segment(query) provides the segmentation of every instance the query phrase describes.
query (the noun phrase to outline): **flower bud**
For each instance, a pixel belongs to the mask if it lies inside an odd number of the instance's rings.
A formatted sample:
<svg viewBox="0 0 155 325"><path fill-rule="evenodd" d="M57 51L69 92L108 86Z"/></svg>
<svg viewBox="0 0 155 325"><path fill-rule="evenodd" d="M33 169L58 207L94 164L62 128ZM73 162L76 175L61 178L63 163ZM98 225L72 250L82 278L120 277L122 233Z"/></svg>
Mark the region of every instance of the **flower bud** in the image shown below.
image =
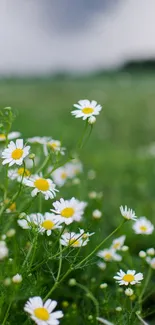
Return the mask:
<svg viewBox="0 0 155 325"><path fill-rule="evenodd" d="M128 287L125 291L125 294L128 296L132 296L134 292L133 289L129 288Z"/></svg>
<svg viewBox="0 0 155 325"><path fill-rule="evenodd" d="M16 284L23 282L22 281L22 276L21 275L17 273L17 274L12 277L12 282Z"/></svg>
<svg viewBox="0 0 155 325"><path fill-rule="evenodd" d="M96 122L96 118L94 116L90 116L88 120L88 123L92 125L93 124Z"/></svg>

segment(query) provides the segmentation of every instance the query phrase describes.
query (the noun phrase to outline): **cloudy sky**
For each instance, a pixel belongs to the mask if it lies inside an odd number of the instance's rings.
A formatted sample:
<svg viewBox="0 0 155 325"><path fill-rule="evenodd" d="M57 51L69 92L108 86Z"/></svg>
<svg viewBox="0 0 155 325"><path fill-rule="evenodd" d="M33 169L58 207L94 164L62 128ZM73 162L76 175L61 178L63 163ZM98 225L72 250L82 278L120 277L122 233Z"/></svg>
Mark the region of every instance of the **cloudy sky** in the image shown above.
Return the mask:
<svg viewBox="0 0 155 325"><path fill-rule="evenodd" d="M37 74L65 70L81 72L110 67L120 64L126 60L133 58L155 57L155 0L25 0L0 0L0 74Z"/></svg>

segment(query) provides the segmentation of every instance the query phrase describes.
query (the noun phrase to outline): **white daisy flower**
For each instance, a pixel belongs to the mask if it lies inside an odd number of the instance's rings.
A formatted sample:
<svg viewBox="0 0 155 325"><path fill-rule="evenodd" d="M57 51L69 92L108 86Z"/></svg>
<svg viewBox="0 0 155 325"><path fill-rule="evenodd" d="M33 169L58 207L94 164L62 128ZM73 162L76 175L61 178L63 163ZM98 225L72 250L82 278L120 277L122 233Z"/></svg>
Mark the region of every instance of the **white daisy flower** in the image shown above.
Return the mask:
<svg viewBox="0 0 155 325"><path fill-rule="evenodd" d="M81 174L83 170L83 166L81 162L82 161L76 160L78 159L74 159L70 162L65 164L66 171L68 175L69 178L72 178L80 174L80 172Z"/></svg>
<svg viewBox="0 0 155 325"><path fill-rule="evenodd" d="M154 248L151 248L147 249L146 253L151 256L154 256L155 254L155 249Z"/></svg>
<svg viewBox="0 0 155 325"><path fill-rule="evenodd" d="M117 250L121 250L124 244L126 237L125 235L122 236L113 240L111 247L112 249Z"/></svg>
<svg viewBox="0 0 155 325"><path fill-rule="evenodd" d="M7 148L3 150L2 154L2 158L4 159L2 163L3 165L8 164L11 166L15 164L20 165L22 165L24 158L29 154L30 146L28 146L24 147L23 143L23 139L17 139L15 144L12 140L9 144Z"/></svg>
<svg viewBox="0 0 155 325"><path fill-rule="evenodd" d="M150 260L149 264L152 269L155 269L155 256L154 258Z"/></svg>
<svg viewBox="0 0 155 325"><path fill-rule="evenodd" d="M126 206L125 207L124 209L122 205L120 208L120 211L123 217L128 220L136 220L137 218L135 214L135 211L134 211Z"/></svg>
<svg viewBox="0 0 155 325"><path fill-rule="evenodd" d="M20 137L21 133L19 132L10 132L8 135L8 140L10 140ZM6 135L4 134L0 134L0 142L4 142L6 139Z"/></svg>
<svg viewBox="0 0 155 325"><path fill-rule="evenodd" d="M100 250L97 254L98 257L102 258L106 261L110 261L108 262L115 261L121 261L122 259L122 257L118 254L117 254L115 250L111 248L108 249Z"/></svg>
<svg viewBox="0 0 155 325"><path fill-rule="evenodd" d="M60 187L62 187L66 182L68 178L68 172L66 168L65 167L64 165L63 167L61 167L57 169L53 172L52 172L51 176L53 179L55 184L59 186Z"/></svg>
<svg viewBox="0 0 155 325"><path fill-rule="evenodd" d="M82 218L84 211L84 210L87 205L87 203L81 201L81 202L73 197L73 198L69 200L65 200L62 198L58 201L54 202L53 205L55 209L51 209L52 212L56 213L59 218L68 225L74 221L80 221Z"/></svg>
<svg viewBox="0 0 155 325"><path fill-rule="evenodd" d="M87 241L88 242L89 241L89 237L90 237L96 233L92 232L94 233L85 232L83 229L79 229L81 237L83 241Z"/></svg>
<svg viewBox="0 0 155 325"><path fill-rule="evenodd" d="M84 239L83 240L82 235L81 233L69 232L71 233L68 232L64 233L61 237L60 241L61 245L65 246L69 246L76 247L86 246L89 240L90 239Z"/></svg>
<svg viewBox="0 0 155 325"><path fill-rule="evenodd" d="M22 178L29 178L31 173L30 172L29 170L23 167L19 167L21 168L13 169L9 169L8 173L8 177L12 180L16 180L15 179L19 182L21 182Z"/></svg>
<svg viewBox="0 0 155 325"><path fill-rule="evenodd" d="M26 140L30 143L37 144L46 144L50 139L50 137L45 137L47 136L42 137L36 136L35 137L29 138Z"/></svg>
<svg viewBox="0 0 155 325"><path fill-rule="evenodd" d="M143 280L143 274L141 273L137 273L137 275L135 270L128 270L127 273L126 273L121 270L120 271L116 273L118 274L113 278L120 284L118 285L126 285L126 286L130 284L133 285L139 283L140 283L141 280Z"/></svg>
<svg viewBox="0 0 155 325"><path fill-rule="evenodd" d="M132 227L136 234L143 234L148 235L152 234L152 233L154 230L154 225L145 217L141 217L134 223L133 227Z"/></svg>
<svg viewBox="0 0 155 325"><path fill-rule="evenodd" d="M85 120L91 116L99 115L100 111L101 111L102 107L101 105L97 104L97 102L93 100L92 101L86 100L82 100L78 101L78 104L74 104L73 106L78 109L71 112L71 114L75 116L77 118L83 118L81 119Z"/></svg>
<svg viewBox="0 0 155 325"><path fill-rule="evenodd" d="M38 228L38 232L42 233L46 232L48 237L50 234L51 236L52 230L61 228L61 221L57 219L57 216L51 213L46 212L43 216L41 213L33 213L29 215L27 215L25 219L20 219L17 221L20 227L21 227L24 229L28 229L36 227Z"/></svg>
<svg viewBox="0 0 155 325"><path fill-rule="evenodd" d="M8 256L8 249L6 245L5 241L0 241L0 260L2 260L6 257Z"/></svg>
<svg viewBox="0 0 155 325"><path fill-rule="evenodd" d="M24 311L25 311L30 314L30 317L34 320L37 325L58 325L59 323L59 319L63 317L63 315L62 311L57 311L53 312L53 311L57 305L57 302L53 300L49 299L44 303L41 297L33 297L28 300L24 307Z"/></svg>
<svg viewBox="0 0 155 325"><path fill-rule="evenodd" d="M32 192L31 191L31 196L33 197L37 195L38 193L42 193L45 197L45 200L52 199L56 196L56 193L54 193L59 191L55 188L55 185L52 180L48 178L48 179L43 178L42 174L39 175L32 175L29 179L25 179L24 177L24 184L29 187L33 187L34 188Z"/></svg>
<svg viewBox="0 0 155 325"><path fill-rule="evenodd" d="M49 149L56 153L60 153L62 155L66 154L65 153L66 148L61 146L61 141L52 139L48 139L44 145L44 153L47 157L48 153L48 149Z"/></svg>

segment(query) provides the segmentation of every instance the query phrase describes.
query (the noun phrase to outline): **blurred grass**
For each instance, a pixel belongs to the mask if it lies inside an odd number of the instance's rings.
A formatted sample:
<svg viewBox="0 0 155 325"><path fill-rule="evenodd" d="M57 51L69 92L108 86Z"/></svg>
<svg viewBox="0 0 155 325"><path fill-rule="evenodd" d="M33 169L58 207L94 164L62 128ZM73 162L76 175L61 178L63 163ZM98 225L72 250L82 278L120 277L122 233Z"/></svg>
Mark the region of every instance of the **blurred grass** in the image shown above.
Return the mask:
<svg viewBox="0 0 155 325"><path fill-rule="evenodd" d="M142 158L137 153L140 147L149 145L155 138L155 94L154 90L155 78L155 74L141 74L118 73L104 76L96 76L81 78L60 79L4 80L0 80L0 107L11 106L18 113L12 129L21 131L24 137L50 135L57 139L61 139L64 145L70 149L74 149L78 138L84 127L84 122L71 116L72 105L80 99L88 98L97 100L103 107L102 113L98 118L91 137L86 145L81 152L81 158L85 165L86 169L94 169L98 172L96 180L89 184L89 190L103 190L104 196L104 213L105 217L111 215L112 219L112 224L118 223L117 218L119 215L119 205L126 204L134 208L138 215L145 215L152 220L155 213L155 204L154 199L155 187L154 182L155 170L153 158ZM109 218L107 223L111 224Z"/></svg>

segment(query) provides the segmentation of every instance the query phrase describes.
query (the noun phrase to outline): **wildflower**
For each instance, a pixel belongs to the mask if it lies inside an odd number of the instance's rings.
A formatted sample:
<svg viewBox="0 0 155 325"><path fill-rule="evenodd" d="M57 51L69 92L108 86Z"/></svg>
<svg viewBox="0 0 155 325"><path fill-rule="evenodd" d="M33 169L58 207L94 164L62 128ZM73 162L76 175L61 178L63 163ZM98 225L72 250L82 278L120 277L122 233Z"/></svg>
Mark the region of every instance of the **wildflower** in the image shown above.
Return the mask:
<svg viewBox="0 0 155 325"><path fill-rule="evenodd" d="M111 249L105 249L98 252L97 256L98 256L104 259L104 260L109 262L114 261L121 261L122 259L122 257L118 254L116 253L114 249L110 248Z"/></svg>
<svg viewBox="0 0 155 325"><path fill-rule="evenodd" d="M2 154L2 158L4 159L2 163L3 165L8 164L11 166L15 164L20 165L22 165L24 158L29 154L30 146L26 146L24 147L22 139L17 139L15 144L12 140L9 144L7 148L3 150Z"/></svg>
<svg viewBox="0 0 155 325"><path fill-rule="evenodd" d="M49 140L51 138L47 137L44 137L46 136L42 137L34 136L36 137L29 138L26 140L30 143L38 144L36 143L41 144L46 144Z"/></svg>
<svg viewBox="0 0 155 325"><path fill-rule="evenodd" d="M81 118L81 116L83 120L85 120L91 116L98 115L99 115L100 111L101 111L102 107L101 105L97 104L97 102L93 100L94 101L85 100L82 100L78 101L78 104L74 104L73 106L78 109L73 111L70 113L76 117L77 118Z"/></svg>
<svg viewBox="0 0 155 325"><path fill-rule="evenodd" d="M127 288L125 291L125 295L130 296L132 296L134 292L131 288Z"/></svg>
<svg viewBox="0 0 155 325"><path fill-rule="evenodd" d="M94 116L90 116L88 119L88 123L91 125L95 123L96 121L96 117Z"/></svg>
<svg viewBox="0 0 155 325"><path fill-rule="evenodd" d="M94 232L92 233L86 232L82 229L79 229L81 237L83 241L87 241L88 243L89 240L89 236L90 238L93 234L94 236Z"/></svg>
<svg viewBox="0 0 155 325"><path fill-rule="evenodd" d="M56 153L60 153L62 155L66 154L65 153L66 148L65 150L65 148L61 146L61 142L59 140L49 139L44 145L44 153L47 157L48 153L48 148L54 152Z"/></svg>
<svg viewBox="0 0 155 325"><path fill-rule="evenodd" d="M84 211L85 208L87 204L86 202L81 202L76 199L73 196L73 198L69 200L65 200L62 198L58 201L54 202L53 205L55 209L51 209L52 212L56 213L59 218L68 225L74 221L80 221L82 218Z"/></svg>
<svg viewBox="0 0 155 325"><path fill-rule="evenodd" d="M8 177L12 180L18 179L16 180L19 182L21 182L22 178L29 178L31 173L30 172L29 170L24 168L25 167L21 167L17 169L10 169L8 172Z"/></svg>
<svg viewBox="0 0 155 325"><path fill-rule="evenodd" d="M17 273L17 274L12 277L12 282L16 284L23 282L22 281L22 275L21 275Z"/></svg>
<svg viewBox="0 0 155 325"><path fill-rule="evenodd" d="M81 174L83 170L83 166L80 160L76 159L72 159L72 161L65 164L65 167L69 178L72 178L80 174L80 172Z"/></svg>
<svg viewBox="0 0 155 325"><path fill-rule="evenodd" d="M100 283L100 288L103 289L107 288L108 284L107 286L107 283L102 283L101 285Z"/></svg>
<svg viewBox="0 0 155 325"><path fill-rule="evenodd" d="M97 265L101 270L105 270L106 268L106 263L99 261L98 260Z"/></svg>
<svg viewBox="0 0 155 325"><path fill-rule="evenodd" d="M7 213L11 213L16 211L16 203L14 202L10 204L6 210ZM6 204L10 202L9 201L11 200L7 199L3 202Z"/></svg>
<svg viewBox="0 0 155 325"><path fill-rule="evenodd" d="M121 249L124 253L125 252L129 250L129 247L127 245L123 245Z"/></svg>
<svg viewBox="0 0 155 325"><path fill-rule="evenodd" d="M34 320L37 325L58 325L59 323L59 319L63 317L63 315L62 311L58 311L54 312L53 311L57 305L57 302L53 300L49 299L44 303L43 304L43 300L39 297L33 297L28 300L24 307L24 311L25 311L30 314L30 317Z"/></svg>
<svg viewBox="0 0 155 325"><path fill-rule="evenodd" d="M0 260L2 260L6 257L8 256L8 249L6 245L5 241L0 241Z"/></svg>
<svg viewBox="0 0 155 325"><path fill-rule="evenodd" d="M102 216L102 212L100 210L96 209L97 210L94 210L92 214L93 218L98 219L100 219Z"/></svg>
<svg viewBox="0 0 155 325"><path fill-rule="evenodd" d="M55 187L55 185L52 180L48 178L49 179L43 178L42 174L39 175L33 175L28 179L24 179L24 184L27 186L32 187L34 188L31 194L32 197L36 196L39 192L43 194L45 196L45 200L52 199L55 197L57 191L58 191Z"/></svg>
<svg viewBox="0 0 155 325"><path fill-rule="evenodd" d="M146 257L146 252L141 250L139 253L139 257L144 258Z"/></svg>
<svg viewBox="0 0 155 325"><path fill-rule="evenodd" d="M124 242L126 238L126 236L124 235L120 237L113 240L111 247L112 249L117 250L121 250L124 244Z"/></svg>
<svg viewBox="0 0 155 325"><path fill-rule="evenodd" d="M148 235L152 234L153 230L154 232L154 227L152 223L145 217L141 217L134 223L133 227L132 227L136 234L143 234Z"/></svg>
<svg viewBox="0 0 155 325"><path fill-rule="evenodd" d="M148 255L153 256L155 255L155 249L153 248L148 248L150 249L146 249L148 250L146 251Z"/></svg>
<svg viewBox="0 0 155 325"><path fill-rule="evenodd" d="M143 274L141 273L137 273L137 275L135 270L128 270L127 273L126 273L121 270L120 271L116 273L118 274L113 278L120 284L118 285L129 285L129 284L133 285L139 283L140 283L141 280L143 280Z"/></svg>
<svg viewBox="0 0 155 325"><path fill-rule="evenodd" d="M52 176L53 179L55 184L61 187L62 186L65 184L68 178L68 172L65 167L64 165L63 167L61 167L57 169L53 172L51 176Z"/></svg>
<svg viewBox="0 0 155 325"><path fill-rule="evenodd" d="M87 245L88 241L88 239L84 240L83 239L80 233L70 232L71 233L68 232L64 233L61 237L60 241L61 245L65 246L80 247Z"/></svg>
<svg viewBox="0 0 155 325"><path fill-rule="evenodd" d="M8 140L11 140L19 137L21 134L20 132L12 132L8 134ZM6 139L6 135L4 134L0 134L0 142L4 142Z"/></svg>
<svg viewBox="0 0 155 325"><path fill-rule="evenodd" d="M57 229L61 229L61 225L62 221L57 219L57 215L56 217L54 214L46 212L43 216L42 214L38 224L40 229L40 231L41 233L46 232L48 237L50 234L51 236L52 230Z"/></svg>
<svg viewBox="0 0 155 325"><path fill-rule="evenodd" d="M155 258L154 258L152 259L151 259L150 263L149 263L151 268L155 269Z"/></svg>
<svg viewBox="0 0 155 325"><path fill-rule="evenodd" d="M127 208L127 207L126 205L124 209L122 205L120 208L120 211L123 217L128 220L136 220L137 218L135 214L135 211L131 210L133 209Z"/></svg>

